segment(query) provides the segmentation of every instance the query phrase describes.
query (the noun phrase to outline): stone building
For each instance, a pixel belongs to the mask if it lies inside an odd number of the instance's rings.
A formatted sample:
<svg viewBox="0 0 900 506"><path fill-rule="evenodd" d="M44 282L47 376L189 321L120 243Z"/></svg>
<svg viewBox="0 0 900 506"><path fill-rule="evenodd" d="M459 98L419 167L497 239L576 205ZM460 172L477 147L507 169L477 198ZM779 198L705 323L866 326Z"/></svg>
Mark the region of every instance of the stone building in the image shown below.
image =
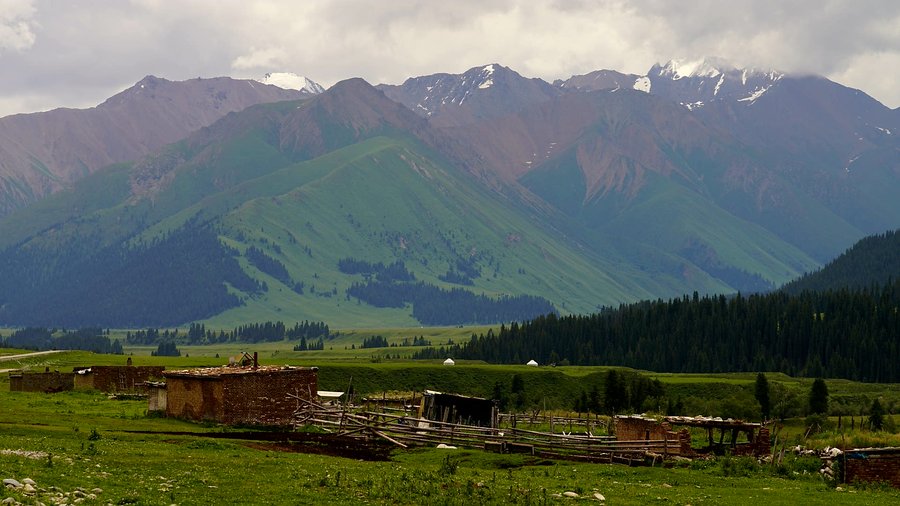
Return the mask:
<svg viewBox="0 0 900 506"><path fill-rule="evenodd" d="M279 426L290 425L293 416L299 405L298 396L311 401L317 393L317 368L282 366L224 366L220 367L167 371L163 372L166 382L166 406L165 411L167 416L200 421L212 421L232 425L238 424Z"/></svg>

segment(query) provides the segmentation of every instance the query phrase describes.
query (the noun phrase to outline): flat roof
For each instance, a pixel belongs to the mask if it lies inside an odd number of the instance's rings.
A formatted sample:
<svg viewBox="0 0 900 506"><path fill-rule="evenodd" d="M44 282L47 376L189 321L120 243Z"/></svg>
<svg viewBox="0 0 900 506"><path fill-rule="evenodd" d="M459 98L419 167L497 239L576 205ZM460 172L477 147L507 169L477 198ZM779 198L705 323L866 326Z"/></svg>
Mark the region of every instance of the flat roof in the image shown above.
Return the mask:
<svg viewBox="0 0 900 506"><path fill-rule="evenodd" d="M280 366L260 366L255 368L251 366L242 367L234 366L225 366L163 371L163 376L167 378L171 377L192 378L216 378L224 376L283 373L302 371L317 371L318 367Z"/></svg>

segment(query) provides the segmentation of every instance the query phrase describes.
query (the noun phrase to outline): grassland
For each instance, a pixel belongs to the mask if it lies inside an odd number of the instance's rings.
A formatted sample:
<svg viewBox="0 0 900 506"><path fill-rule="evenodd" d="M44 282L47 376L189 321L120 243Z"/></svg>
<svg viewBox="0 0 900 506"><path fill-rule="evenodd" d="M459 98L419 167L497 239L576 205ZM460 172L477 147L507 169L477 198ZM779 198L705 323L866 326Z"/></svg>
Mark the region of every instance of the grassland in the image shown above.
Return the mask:
<svg viewBox="0 0 900 506"><path fill-rule="evenodd" d="M832 487L816 474L817 462L789 457L783 466L766 466L747 459L729 459L665 468L630 468L625 466L545 461L519 455L497 455L474 450L423 449L396 453L387 461L369 462L338 457L283 451L286 446L229 439L207 439L202 433L222 433L224 428L146 416L144 401L114 401L96 393L69 392L55 395L9 392L5 383L0 388L0 472L3 478L34 479L41 488L57 487L58 492L75 499L77 488L95 496L84 504L512 504L564 504L602 494L608 504L745 504L763 501L770 504L893 504L900 499L900 492L882 487ZM6 496L33 502L18 492L6 490ZM576 492L581 499L565 498L564 492ZM186 431L197 435L165 434Z"/></svg>
<svg viewBox="0 0 900 506"><path fill-rule="evenodd" d="M893 504L900 500L900 492L880 486L836 488L818 476L816 461L788 456L781 465L762 465L746 458L679 464L671 468L631 468L623 466L546 461L520 455L497 455L469 449L453 450L423 449L394 453L389 460L372 462L311 453L306 446L203 437L206 432L225 437L235 429L146 416L146 401L115 401L95 392L69 392L51 395L10 391L5 373L0 381L0 478L33 479L43 488L58 487L60 493L103 489L86 503L141 504L542 504L589 500L601 493L609 504L744 504L764 501L770 504ZM444 328L343 330L320 351L295 353L290 342L182 347L182 357L153 357L151 347L125 347L135 365L163 365L174 368L225 364L228 356L244 351L258 351L262 363L319 366L320 389L345 390L351 383L358 394L395 390L420 391L425 388L488 396L496 382L507 383L519 373L530 396L541 406L564 414L570 405L557 399L572 399L595 384L601 386L607 367L546 367L508 366L463 362L449 368L436 361L412 361L404 357L415 348L398 346L361 350L362 339L379 334L395 345L418 335L436 343L463 339L486 328ZM751 395L755 374L666 374L643 372L663 383L669 393L715 404L717 398ZM777 428L779 448L799 444L818 447L842 442L846 445L897 445L900 438L895 434L849 431L845 417L843 428L807 436L802 419L789 419ZM125 357L72 351L1 362L0 367L69 370L74 366L122 364ZM888 406L900 405L900 385L876 385L828 379L833 403L848 399L859 404L878 396ZM812 380L769 373L769 381L803 398ZM560 495L566 491L580 494L578 500ZM8 490L6 495L25 500L22 495ZM112 331L113 337L124 337L124 331ZM0 350L1 355L22 350Z"/></svg>

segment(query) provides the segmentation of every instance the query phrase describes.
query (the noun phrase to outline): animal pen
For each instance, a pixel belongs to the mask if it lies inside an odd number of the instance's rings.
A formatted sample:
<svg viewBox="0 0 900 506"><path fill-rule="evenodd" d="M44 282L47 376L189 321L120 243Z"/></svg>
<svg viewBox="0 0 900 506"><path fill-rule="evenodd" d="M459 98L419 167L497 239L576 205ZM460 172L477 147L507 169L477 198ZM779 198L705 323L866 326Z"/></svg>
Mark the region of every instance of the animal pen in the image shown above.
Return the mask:
<svg viewBox="0 0 900 506"><path fill-rule="evenodd" d="M368 409L372 406L355 409L342 405L326 405L308 397L292 395L298 406L293 419L294 429L313 426L342 438L356 438L361 444L386 442L399 448L442 445L478 448L499 453L522 453L546 458L604 463L620 463L630 465L644 465L671 457L683 455L685 448L690 452L690 437L669 431L655 435L653 439L618 439L614 436L594 435L590 429L603 425L595 418L543 417L551 426L550 432L513 427L500 427L500 420L505 418L508 423L515 419L507 415L499 416L493 401L483 399L426 391L416 412L383 411ZM554 425L558 428L569 428L569 432L558 433L551 430Z"/></svg>

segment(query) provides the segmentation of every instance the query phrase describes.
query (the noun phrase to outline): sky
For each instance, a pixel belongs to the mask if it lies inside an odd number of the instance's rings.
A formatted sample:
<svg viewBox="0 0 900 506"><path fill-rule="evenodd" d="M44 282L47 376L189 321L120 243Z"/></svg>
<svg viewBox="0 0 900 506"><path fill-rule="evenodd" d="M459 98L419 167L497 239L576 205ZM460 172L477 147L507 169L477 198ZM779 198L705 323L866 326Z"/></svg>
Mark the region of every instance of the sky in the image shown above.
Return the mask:
<svg viewBox="0 0 900 506"><path fill-rule="evenodd" d="M900 107L900 0L451 0L0 0L0 116L63 107L92 107L150 74L172 80L221 76L261 79L267 72L296 72L327 87L349 77L361 77L372 83L402 83L406 78L442 72L459 73L476 66L499 62L525 76L551 81L604 68L644 75L653 64L679 58L721 57L740 67L775 69L789 73L822 75L847 86L860 89L892 108Z"/></svg>

